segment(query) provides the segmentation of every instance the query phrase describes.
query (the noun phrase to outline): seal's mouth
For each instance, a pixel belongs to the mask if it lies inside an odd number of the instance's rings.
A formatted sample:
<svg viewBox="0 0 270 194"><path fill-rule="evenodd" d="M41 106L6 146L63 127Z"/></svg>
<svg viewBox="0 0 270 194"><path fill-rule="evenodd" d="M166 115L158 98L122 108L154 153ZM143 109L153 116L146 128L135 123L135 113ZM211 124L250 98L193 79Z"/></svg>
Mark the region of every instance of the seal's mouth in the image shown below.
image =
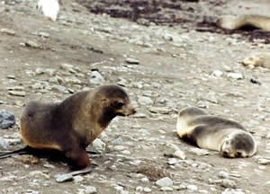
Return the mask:
<svg viewBox="0 0 270 194"><path fill-rule="evenodd" d="M135 108L134 108L130 106L126 107L121 107L123 108L116 111L116 115L121 116L129 116L135 114L136 112Z"/></svg>

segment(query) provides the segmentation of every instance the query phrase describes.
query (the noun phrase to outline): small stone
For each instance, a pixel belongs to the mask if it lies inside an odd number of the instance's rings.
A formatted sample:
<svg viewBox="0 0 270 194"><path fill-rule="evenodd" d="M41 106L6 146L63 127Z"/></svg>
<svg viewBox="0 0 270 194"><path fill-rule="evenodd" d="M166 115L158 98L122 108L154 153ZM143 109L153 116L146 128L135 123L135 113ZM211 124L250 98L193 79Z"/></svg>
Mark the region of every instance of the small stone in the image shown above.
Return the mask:
<svg viewBox="0 0 270 194"><path fill-rule="evenodd" d="M13 91L23 91L25 88L22 86L12 86L14 87L9 87L6 89Z"/></svg>
<svg viewBox="0 0 270 194"><path fill-rule="evenodd" d="M197 155L200 156L208 155L209 153L209 151L205 149L195 148L191 148L190 150L192 153Z"/></svg>
<svg viewBox="0 0 270 194"><path fill-rule="evenodd" d="M13 96L21 97L25 97L26 93L23 91L9 91L8 93Z"/></svg>
<svg viewBox="0 0 270 194"><path fill-rule="evenodd" d="M41 171L33 171L29 173L29 176L32 177L42 177L46 179L50 179L50 176L49 175L44 173Z"/></svg>
<svg viewBox="0 0 270 194"><path fill-rule="evenodd" d="M219 70L215 70L211 75L214 77L219 78L223 75L223 72Z"/></svg>
<svg viewBox="0 0 270 194"><path fill-rule="evenodd" d="M119 191L123 191L125 189L121 186L118 185L114 187L115 189L115 190Z"/></svg>
<svg viewBox="0 0 270 194"><path fill-rule="evenodd" d="M122 151L126 149L126 147L121 145L116 145L118 146L114 146L114 150L118 151Z"/></svg>
<svg viewBox="0 0 270 194"><path fill-rule="evenodd" d="M141 186L137 186L136 189L137 192L142 192L143 191L143 187Z"/></svg>
<svg viewBox="0 0 270 194"><path fill-rule="evenodd" d="M73 180L73 176L70 174L57 174L56 176L55 174L56 181L60 183L64 182L71 181Z"/></svg>
<svg viewBox="0 0 270 194"><path fill-rule="evenodd" d="M162 187L161 190L165 192L172 192L173 190L173 188L169 187Z"/></svg>
<svg viewBox="0 0 270 194"><path fill-rule="evenodd" d="M7 129L11 127L16 123L14 114L11 113L6 110L1 110L0 113L0 129Z"/></svg>
<svg viewBox="0 0 270 194"><path fill-rule="evenodd" d="M239 73L228 73L227 76L229 78L231 78L239 80L243 79L243 75Z"/></svg>
<svg viewBox="0 0 270 194"><path fill-rule="evenodd" d="M199 188L195 185L187 185L187 190L193 191L197 191L198 189Z"/></svg>
<svg viewBox="0 0 270 194"><path fill-rule="evenodd" d="M48 33L44 32L40 32L39 31L38 36L45 38L48 38L50 35Z"/></svg>
<svg viewBox="0 0 270 194"><path fill-rule="evenodd" d="M10 79L16 79L16 76L14 75L7 75L7 78Z"/></svg>
<svg viewBox="0 0 270 194"><path fill-rule="evenodd" d="M220 178L225 179L229 178L229 176L230 176L228 172L222 171L218 172L218 175L216 175Z"/></svg>
<svg viewBox="0 0 270 194"><path fill-rule="evenodd" d="M3 27L0 31L2 33L12 36L13 36L17 33L15 31L10 29L4 28Z"/></svg>
<svg viewBox="0 0 270 194"><path fill-rule="evenodd" d="M139 60L131 58L126 58L125 61L126 63L131 64L139 64L140 63Z"/></svg>
<svg viewBox="0 0 270 194"><path fill-rule="evenodd" d="M144 105L152 105L153 103L152 99L148 97L143 96L139 96L138 99L139 104Z"/></svg>
<svg viewBox="0 0 270 194"><path fill-rule="evenodd" d="M263 165L270 165L270 159L261 158L260 157L257 161L258 164Z"/></svg>
<svg viewBox="0 0 270 194"><path fill-rule="evenodd" d="M165 177L156 181L156 185L160 187L169 187L173 185L173 181L168 177Z"/></svg>
<svg viewBox="0 0 270 194"><path fill-rule="evenodd" d="M178 159L174 158L169 158L168 161L169 166L170 165L174 165L178 163L180 161Z"/></svg>
<svg viewBox="0 0 270 194"><path fill-rule="evenodd" d="M146 187L142 190L146 193L151 193L152 192L151 188L147 187Z"/></svg>
<svg viewBox="0 0 270 194"><path fill-rule="evenodd" d="M0 150L8 150L9 148L9 146L7 142L1 137L0 138Z"/></svg>
<svg viewBox="0 0 270 194"><path fill-rule="evenodd" d="M61 64L60 68L67 71L74 72L75 70L74 69L74 65L69 64L65 63L63 64Z"/></svg>
<svg viewBox="0 0 270 194"><path fill-rule="evenodd" d="M148 110L153 113L164 114L169 114L171 111L172 110L164 107L149 107Z"/></svg>
<svg viewBox="0 0 270 194"><path fill-rule="evenodd" d="M97 193L97 189L95 187L91 186L86 186L85 189L85 194L92 194Z"/></svg>
<svg viewBox="0 0 270 194"><path fill-rule="evenodd" d="M89 82L92 84L103 84L101 83L105 82L105 80L101 74L97 71L91 71L90 76Z"/></svg>
<svg viewBox="0 0 270 194"><path fill-rule="evenodd" d="M113 145L123 145L124 143L122 138L120 136L119 138L115 139L111 142Z"/></svg>
<svg viewBox="0 0 270 194"><path fill-rule="evenodd" d="M84 179L82 176L78 175L73 177L74 181L74 182L79 183L83 181Z"/></svg>
<svg viewBox="0 0 270 194"><path fill-rule="evenodd" d="M123 150L121 153L125 155L131 155L131 152L128 150Z"/></svg>
<svg viewBox="0 0 270 194"><path fill-rule="evenodd" d="M93 141L92 145L93 144L94 149L98 150L99 151L104 151L106 147L106 145L103 141L98 138L97 138Z"/></svg>
<svg viewBox="0 0 270 194"><path fill-rule="evenodd" d="M184 152L180 150L177 150L173 155L178 158L184 160L186 159L186 156Z"/></svg>
<svg viewBox="0 0 270 194"><path fill-rule="evenodd" d="M148 181L150 180L146 177L143 177L141 180L141 182L146 183L150 182Z"/></svg>
<svg viewBox="0 0 270 194"><path fill-rule="evenodd" d="M35 48L36 49L40 49L41 47L39 44L33 41L30 40L24 43L26 44L23 44L27 47Z"/></svg>
<svg viewBox="0 0 270 194"><path fill-rule="evenodd" d="M228 189L224 189L226 190L221 193L222 194L245 194L245 192L244 192L240 189L236 189L226 188Z"/></svg>
<svg viewBox="0 0 270 194"><path fill-rule="evenodd" d="M227 179L223 179L221 182L221 186L227 188L236 188L236 183L234 181Z"/></svg>

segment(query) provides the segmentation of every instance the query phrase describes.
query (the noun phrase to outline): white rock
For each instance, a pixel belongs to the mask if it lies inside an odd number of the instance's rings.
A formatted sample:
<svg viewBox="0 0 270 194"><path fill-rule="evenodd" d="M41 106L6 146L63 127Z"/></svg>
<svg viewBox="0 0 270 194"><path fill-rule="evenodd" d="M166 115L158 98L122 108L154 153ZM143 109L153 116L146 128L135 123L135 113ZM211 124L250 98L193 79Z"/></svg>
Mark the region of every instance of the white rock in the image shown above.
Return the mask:
<svg viewBox="0 0 270 194"><path fill-rule="evenodd" d="M227 179L223 179L221 183L221 187L222 186L226 188L235 188L236 187L236 183L234 181Z"/></svg>
<svg viewBox="0 0 270 194"><path fill-rule="evenodd" d="M126 149L126 147L121 145L116 145L118 146L114 146L114 150L118 151L122 151Z"/></svg>
<svg viewBox="0 0 270 194"><path fill-rule="evenodd" d="M265 165L269 165L270 163L270 159L260 158L257 160L258 164Z"/></svg>
<svg viewBox="0 0 270 194"><path fill-rule="evenodd" d="M90 77L89 82L92 84L103 84L101 83L105 82L105 80L101 74L97 71L91 71L90 73Z"/></svg>
<svg viewBox="0 0 270 194"><path fill-rule="evenodd" d="M152 192L151 188L147 187L146 187L142 190L146 193L151 193Z"/></svg>
<svg viewBox="0 0 270 194"><path fill-rule="evenodd" d="M173 181L168 177L165 177L156 181L156 185L160 187L169 187L173 185Z"/></svg>
<svg viewBox="0 0 270 194"><path fill-rule="evenodd" d="M228 189L224 189L226 190L221 193L222 194L244 194L246 193L239 189L232 189L226 188Z"/></svg>
<svg viewBox="0 0 270 194"><path fill-rule="evenodd" d="M103 141L98 138L96 138L93 142L92 144L94 148L95 149L99 151L104 151L106 147L106 145Z"/></svg>
<svg viewBox="0 0 270 194"><path fill-rule="evenodd" d="M223 75L223 72L219 70L215 70L215 72L214 70L212 74L210 74L214 77L219 78Z"/></svg>
<svg viewBox="0 0 270 194"><path fill-rule="evenodd" d="M149 179L147 177L143 177L140 181L144 183L148 183L149 181Z"/></svg>
<svg viewBox="0 0 270 194"><path fill-rule="evenodd" d="M229 78L237 79L238 80L243 79L243 75L240 73L228 73L227 76Z"/></svg>
<svg viewBox="0 0 270 194"><path fill-rule="evenodd" d="M228 176L230 176L228 172L222 171L218 172L218 175L216 175L220 178L225 179L230 177Z"/></svg>
<svg viewBox="0 0 270 194"><path fill-rule="evenodd" d="M198 189L199 188L195 185L187 185L187 189L191 191L197 191Z"/></svg>
<svg viewBox="0 0 270 194"><path fill-rule="evenodd" d="M173 165L178 163L179 161L179 159L173 158L169 158L168 160L168 164Z"/></svg>
<svg viewBox="0 0 270 194"><path fill-rule="evenodd" d="M84 179L82 176L78 175L73 177L74 181L74 182L79 183L83 181Z"/></svg>
<svg viewBox="0 0 270 194"><path fill-rule="evenodd" d="M142 192L143 191L143 187L141 186L137 186L136 189L137 192Z"/></svg>
<svg viewBox="0 0 270 194"><path fill-rule="evenodd" d="M191 148L190 151L194 154L198 155L199 156L208 155L209 153L209 151L205 149L195 148Z"/></svg>
<svg viewBox="0 0 270 194"><path fill-rule="evenodd" d="M141 62L139 60L131 58L126 58L125 61L126 63L131 64L138 64Z"/></svg>
<svg viewBox="0 0 270 194"><path fill-rule="evenodd" d="M161 190L167 192L172 192L173 190L173 188L169 187L162 187Z"/></svg>
<svg viewBox="0 0 270 194"><path fill-rule="evenodd" d="M173 155L178 158L184 160L186 159L186 156L184 152L180 150L177 150Z"/></svg>
<svg viewBox="0 0 270 194"><path fill-rule="evenodd" d="M138 100L139 104L144 105L152 105L153 103L152 99L150 97L140 96L139 95Z"/></svg>
<svg viewBox="0 0 270 194"><path fill-rule="evenodd" d="M97 189L95 187L91 186L86 186L85 189L85 194L92 194L97 193Z"/></svg>

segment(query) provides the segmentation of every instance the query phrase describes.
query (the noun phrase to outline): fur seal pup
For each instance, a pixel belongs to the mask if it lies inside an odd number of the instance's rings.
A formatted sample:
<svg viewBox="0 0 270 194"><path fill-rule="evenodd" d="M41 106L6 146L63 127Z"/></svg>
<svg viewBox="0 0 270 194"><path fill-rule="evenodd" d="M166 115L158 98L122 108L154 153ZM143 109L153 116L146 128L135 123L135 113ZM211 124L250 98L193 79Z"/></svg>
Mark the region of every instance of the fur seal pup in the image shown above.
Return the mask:
<svg viewBox="0 0 270 194"><path fill-rule="evenodd" d="M181 110L178 115L177 122L177 126L176 126L179 137L201 148L219 151L222 156L231 158L238 157L250 157L256 153L256 143L254 139L249 132L247 132L245 128L237 122L215 116L208 115L203 111L197 108L193 107L189 107Z"/></svg>
<svg viewBox="0 0 270 194"><path fill-rule="evenodd" d="M239 29L246 26L249 26L267 31L270 31L270 17L263 16L259 15L243 15L239 16L225 15L226 16L222 16L219 20L218 18L217 25L220 26L220 27L225 29L234 30Z"/></svg>
<svg viewBox="0 0 270 194"><path fill-rule="evenodd" d="M59 103L48 103L33 101L27 104L22 114L20 121L21 134L24 141L29 147L36 149L48 149L57 150L64 154L69 159L72 170L80 170L90 166L90 161L87 153L86 148L93 140L97 138L100 134L109 124L114 117L118 116L128 116L136 113L135 109L131 106L129 98L126 92L118 86L114 85L107 85L96 88L92 91L85 91L79 92L71 96Z"/></svg>
<svg viewBox="0 0 270 194"><path fill-rule="evenodd" d="M246 66L250 65L255 66L253 67L259 66L267 68L270 68L270 53L263 52L261 53L256 53L252 54L244 59L242 62L242 64Z"/></svg>

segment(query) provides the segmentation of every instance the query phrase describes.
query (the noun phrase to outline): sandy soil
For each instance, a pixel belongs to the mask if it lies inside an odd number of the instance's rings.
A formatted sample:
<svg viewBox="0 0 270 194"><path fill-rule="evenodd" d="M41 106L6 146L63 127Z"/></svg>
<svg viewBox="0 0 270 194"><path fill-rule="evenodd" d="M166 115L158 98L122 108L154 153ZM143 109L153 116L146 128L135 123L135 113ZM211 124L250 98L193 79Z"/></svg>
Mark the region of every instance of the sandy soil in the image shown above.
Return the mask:
<svg viewBox="0 0 270 194"><path fill-rule="evenodd" d="M43 17L35 7L35 2L31 0L23 1L0 1L0 29L9 29L0 31L0 103L0 107L14 113L18 121L25 105L29 100L60 101L75 92L96 87L101 84L116 83L122 85L129 94L138 111L137 117L115 119L101 137L106 146L100 156L90 156L94 167L92 174L76 177L73 182L59 183L55 181L54 174L67 172L66 164L41 158L34 162L32 156L15 156L0 161L0 193L87 193L87 187L92 186L96 188L98 193L227 193L252 193L265 194L270 193L270 166L257 163L261 159L270 159L269 107L270 103L270 70L263 68L243 67L241 61L252 52L269 51L270 46L260 41L252 42L240 34L225 34L196 31L196 24L207 16L213 20L224 14L253 13L267 15L270 7L267 0L219 1L218 5L213 1L204 1L195 3L183 2L182 6L186 10L162 9L162 14L168 14L169 19L173 15L189 20L184 22L155 24L146 18L146 23L120 18L113 18L106 14L94 14L89 12L90 1L73 1L67 0L63 3L58 21L52 22ZM188 106L195 106L203 108L210 113L239 121L253 134L258 143L258 152L253 158L239 159L227 159L220 157L218 153L210 151L207 155L200 155L192 146L180 141L175 132L176 117L178 110ZM146 170L139 170L143 167L147 169L157 168L158 173L163 170L172 174L173 191L162 191L155 183L154 172L147 174ZM10 150L23 146L19 133L19 121L13 128L0 131L0 136L10 143ZM175 145L185 153L186 159L172 159L164 157L164 153L173 153ZM95 84L90 82L91 72L97 68L106 81ZM24 97L9 95L9 89L15 86L23 86ZM127 64L126 58L132 58L139 61L139 65ZM73 65L74 72L63 68L63 64ZM232 72L241 75L241 80L230 77ZM223 179L220 175L221 170L227 172L229 176ZM217 76L212 74L218 69L223 75ZM251 83L252 78L262 84ZM107 1L94 1L92 5ZM231 184L225 184L223 180L229 180Z"/></svg>

